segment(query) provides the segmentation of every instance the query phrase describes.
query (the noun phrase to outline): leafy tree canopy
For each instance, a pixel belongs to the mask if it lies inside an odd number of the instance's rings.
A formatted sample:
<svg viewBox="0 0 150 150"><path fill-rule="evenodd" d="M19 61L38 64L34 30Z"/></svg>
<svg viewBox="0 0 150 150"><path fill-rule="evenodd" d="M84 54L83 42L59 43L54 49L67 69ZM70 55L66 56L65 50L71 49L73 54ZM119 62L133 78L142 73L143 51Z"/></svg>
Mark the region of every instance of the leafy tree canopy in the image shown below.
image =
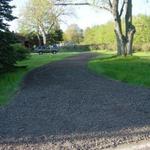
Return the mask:
<svg viewBox="0 0 150 150"><path fill-rule="evenodd" d="M83 37L83 30L79 28L77 24L73 24L71 25L67 28L67 29L64 34L64 40L70 42L76 43L80 43L82 41Z"/></svg>

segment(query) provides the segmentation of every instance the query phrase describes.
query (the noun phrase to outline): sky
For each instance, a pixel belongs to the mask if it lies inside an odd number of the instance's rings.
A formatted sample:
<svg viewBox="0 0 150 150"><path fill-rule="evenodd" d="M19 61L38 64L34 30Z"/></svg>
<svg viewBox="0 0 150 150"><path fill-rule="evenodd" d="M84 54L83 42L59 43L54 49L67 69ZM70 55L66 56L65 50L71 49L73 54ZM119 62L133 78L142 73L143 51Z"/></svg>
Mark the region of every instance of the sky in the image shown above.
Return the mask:
<svg viewBox="0 0 150 150"><path fill-rule="evenodd" d="M64 31L70 24L78 24L79 27L83 29L86 29L87 27L91 27L95 25L98 25L103 24L109 21L110 20L112 20L112 15L108 12L104 10L100 10L92 8L88 6L73 6L73 10L75 11L75 16L71 16L66 18L63 19L65 20L61 23L61 27ZM148 4L145 2L148 0L133 0L133 15L143 14L150 15L150 0ZM14 1L10 4L17 6L16 7L13 11L13 13L14 15L19 17L19 13L20 13L22 8L24 8L25 4L28 0L12 0ZM18 27L18 25L19 19L10 23L10 29L13 31L17 31Z"/></svg>

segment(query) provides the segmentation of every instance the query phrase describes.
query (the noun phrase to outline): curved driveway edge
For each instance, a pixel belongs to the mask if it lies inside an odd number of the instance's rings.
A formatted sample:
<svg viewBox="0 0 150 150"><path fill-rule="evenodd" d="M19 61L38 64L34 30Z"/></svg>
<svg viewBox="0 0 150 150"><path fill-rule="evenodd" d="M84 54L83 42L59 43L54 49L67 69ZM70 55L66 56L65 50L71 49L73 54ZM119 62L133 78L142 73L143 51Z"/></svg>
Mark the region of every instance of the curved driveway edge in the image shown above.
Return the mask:
<svg viewBox="0 0 150 150"><path fill-rule="evenodd" d="M123 143L137 142L143 140L150 140L150 89L132 86L119 82L110 80L102 76L97 76L89 72L87 68L87 62L96 55L92 53L83 53L83 54L76 56L38 68L28 74L25 79L23 88L19 91L10 105L0 109L0 149L28 149L53 149L51 150L60 149L103 149L117 146Z"/></svg>

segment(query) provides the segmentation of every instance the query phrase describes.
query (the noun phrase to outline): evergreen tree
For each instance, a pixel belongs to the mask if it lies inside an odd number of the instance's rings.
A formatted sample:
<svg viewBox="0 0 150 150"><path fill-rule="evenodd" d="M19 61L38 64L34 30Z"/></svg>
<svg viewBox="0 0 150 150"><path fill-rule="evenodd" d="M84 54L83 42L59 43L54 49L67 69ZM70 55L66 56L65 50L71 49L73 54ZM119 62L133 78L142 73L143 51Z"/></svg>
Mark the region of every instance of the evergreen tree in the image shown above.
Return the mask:
<svg viewBox="0 0 150 150"><path fill-rule="evenodd" d="M8 31L8 24L4 22L7 21L11 21L15 19L15 18L12 14L12 8L14 8L14 6L10 6L9 3L13 0L1 0L0 3L0 31Z"/></svg>
<svg viewBox="0 0 150 150"><path fill-rule="evenodd" d="M11 32L9 32L8 26L9 26L7 22L14 20L15 18L12 14L12 10L14 7L15 6L10 6L10 2L13 0L0 0L0 69L9 68L16 62L15 55L15 53L12 47L10 46L11 42Z"/></svg>

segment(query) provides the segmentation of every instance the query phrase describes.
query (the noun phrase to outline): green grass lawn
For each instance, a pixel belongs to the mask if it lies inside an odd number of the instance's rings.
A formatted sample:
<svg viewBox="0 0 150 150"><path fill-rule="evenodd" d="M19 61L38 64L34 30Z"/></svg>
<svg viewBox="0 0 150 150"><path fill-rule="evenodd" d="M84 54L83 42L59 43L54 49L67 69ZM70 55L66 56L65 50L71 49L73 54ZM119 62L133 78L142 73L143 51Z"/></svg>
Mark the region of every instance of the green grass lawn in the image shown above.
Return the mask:
<svg viewBox="0 0 150 150"><path fill-rule="evenodd" d="M19 62L18 62L17 66L27 66L27 68L19 68L12 72L4 73L5 74L0 74L0 105L4 105L8 103L10 98L18 89L21 82L21 81L26 73L31 70L37 67L41 66L50 62L61 60L65 58L79 53L64 52L66 53L59 53L55 55L49 54L37 55L39 54L32 54L30 58L26 60Z"/></svg>
<svg viewBox="0 0 150 150"><path fill-rule="evenodd" d="M93 72L100 75L101 74L113 79L122 81L128 83L141 86L150 87L150 52L145 53L140 52L136 53L132 56L124 57L116 57L114 53L110 52L102 51L99 56L94 60L90 61L88 64L89 69Z"/></svg>

